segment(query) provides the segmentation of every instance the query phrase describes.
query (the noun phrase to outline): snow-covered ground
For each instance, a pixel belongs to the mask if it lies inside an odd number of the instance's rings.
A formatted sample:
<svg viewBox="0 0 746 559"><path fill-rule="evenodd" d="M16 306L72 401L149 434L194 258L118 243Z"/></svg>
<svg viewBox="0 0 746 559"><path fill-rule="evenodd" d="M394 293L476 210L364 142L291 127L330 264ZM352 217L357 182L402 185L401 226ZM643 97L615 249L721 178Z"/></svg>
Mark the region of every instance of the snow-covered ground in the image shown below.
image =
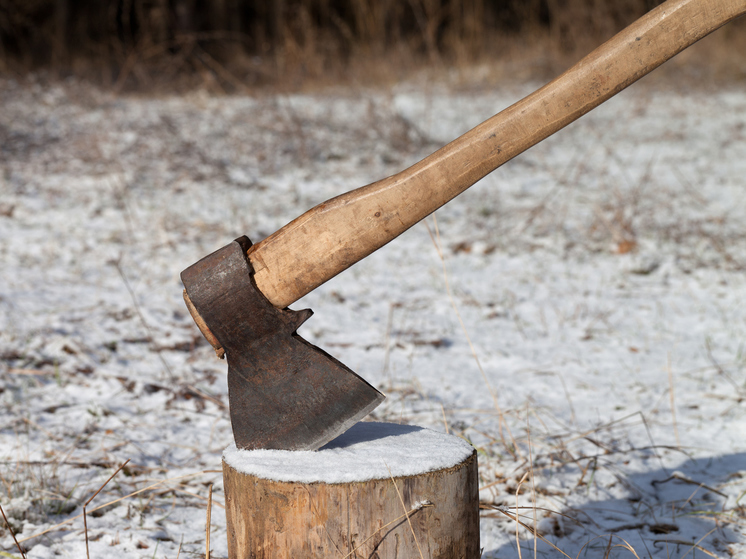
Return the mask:
<svg viewBox="0 0 746 559"><path fill-rule="evenodd" d="M293 305L315 309L300 334L330 352L389 396L370 418L419 425L462 435L479 449L482 511L481 540L485 558L517 558L515 509L526 527L537 521L540 540L518 526L523 556L562 557L560 550L572 557L634 557L646 558L725 557L746 555L746 93L737 85L716 92L669 87L659 80L637 85L497 171L395 241ZM204 557L208 486L214 485L211 533L212 557L227 557L220 453L231 443L224 361L217 361L183 306L179 271L244 233L256 242L320 201L396 172L528 93L538 84L511 85L489 92L410 84L385 91L353 90L307 95L248 97L117 97L78 83L21 85L0 81L0 503L29 558L86 556L82 507L121 465L130 461L86 506L90 557ZM0 556L20 556L4 523L0 528Z"/></svg>

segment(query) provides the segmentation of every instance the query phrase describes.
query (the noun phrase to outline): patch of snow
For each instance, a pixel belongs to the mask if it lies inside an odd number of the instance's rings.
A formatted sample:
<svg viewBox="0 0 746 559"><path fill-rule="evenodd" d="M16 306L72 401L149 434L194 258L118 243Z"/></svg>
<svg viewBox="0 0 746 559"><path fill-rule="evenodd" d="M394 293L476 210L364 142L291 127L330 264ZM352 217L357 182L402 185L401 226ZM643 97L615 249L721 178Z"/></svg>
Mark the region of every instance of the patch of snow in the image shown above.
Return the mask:
<svg viewBox="0 0 746 559"><path fill-rule="evenodd" d="M461 463L474 452L473 447L461 438L420 427L378 422L360 422L317 451L249 450L237 449L234 443L223 451L223 459L229 466L241 473L267 479L286 482L335 484L411 476L451 468Z"/></svg>
<svg viewBox="0 0 746 559"><path fill-rule="evenodd" d="M631 542L639 557L663 558L701 555L691 541L717 557L740 556L746 545L743 499L746 486L746 97L740 85L719 92L647 86L641 82L499 169L404 235L292 305L316 311L299 333L329 352L388 395L370 419L452 432L470 441L479 451L480 493L482 509L481 540L485 557L517 557L513 506L532 524L534 502L542 534L570 556L604 556L610 535ZM220 456L231 441L225 362L217 360L184 308L179 271L243 234L257 242L319 202L395 173L532 90L529 83L485 93L415 88L259 97L117 97L73 81L52 89L0 80L0 500L30 557L84 556L82 506L128 458L130 462L90 503L88 516L91 557L196 557L204 554L207 487L213 484L212 557L227 557ZM524 557L532 555L533 536L519 528ZM0 525L0 546L17 554L5 527ZM539 555L560 556L547 544L539 543Z"/></svg>

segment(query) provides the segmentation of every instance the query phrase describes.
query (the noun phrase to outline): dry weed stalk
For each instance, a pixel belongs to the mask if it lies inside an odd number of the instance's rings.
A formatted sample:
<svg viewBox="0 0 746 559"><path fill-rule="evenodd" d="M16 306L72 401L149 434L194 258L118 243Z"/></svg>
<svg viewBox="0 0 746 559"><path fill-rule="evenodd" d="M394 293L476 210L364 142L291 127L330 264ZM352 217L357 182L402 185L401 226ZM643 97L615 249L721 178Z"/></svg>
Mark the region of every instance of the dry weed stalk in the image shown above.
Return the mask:
<svg viewBox="0 0 746 559"><path fill-rule="evenodd" d="M0 512L11 535L13 540L23 559L27 559L24 551L16 537L16 536L8 520L4 510L0 504Z"/></svg>
<svg viewBox="0 0 746 559"><path fill-rule="evenodd" d="M222 473L218 470L204 470L202 471L183 475L165 479L157 482L96 507L87 512L92 513L122 501L150 490L162 484L175 481L207 474L210 473ZM64 526L83 516L83 512L56 524L42 531L19 540L22 543L39 537L47 533L55 531Z"/></svg>
<svg viewBox="0 0 746 559"><path fill-rule="evenodd" d="M608 557L608 554L612 548L619 547L625 549L631 553L636 559L640 559L634 548L623 538L620 537L620 536L613 534L608 535L609 539L606 549L606 557ZM583 553L586 547L589 547L592 542L598 539L606 538L606 535L600 535L593 538L584 544L578 552L576 558L579 559ZM620 544L611 545L612 538L616 538L624 542Z"/></svg>
<svg viewBox="0 0 746 559"><path fill-rule="evenodd" d="M449 435L450 431L446 415L445 409L442 403L440 403L440 406L443 418L445 433Z"/></svg>
<svg viewBox="0 0 746 559"><path fill-rule="evenodd" d="M411 509L400 516L384 524L343 557L340 559L348 559L352 556L369 541L386 528L400 521L405 518L409 519L413 515L424 508L435 506L429 502L424 502L418 504ZM410 525L411 527L411 520Z"/></svg>
<svg viewBox="0 0 746 559"><path fill-rule="evenodd" d="M172 385L178 385L176 377L162 354L161 349L156 344L152 329L146 320L141 310L135 294L120 264L118 259L114 264L130 296L136 313L142 325L146 331L150 342L162 365L167 377Z"/></svg>
<svg viewBox="0 0 746 559"><path fill-rule="evenodd" d="M515 536L519 559L522 559L522 556L520 544L519 522L517 520L517 512L519 505L518 498L521 486L529 475L528 471L523 474L523 475L518 484L515 492L516 512L516 517Z"/></svg>
<svg viewBox="0 0 746 559"><path fill-rule="evenodd" d="M534 555L539 554L537 544L539 540L551 546L566 557L570 556L543 537L538 529L537 516L538 510L565 517L572 522L589 528L575 518L536 505L541 491L536 485L534 476L540 455L535 456L536 446L535 442L536 434L530 425L528 412L532 411L539 421L543 421L535 410L530 410L527 405L527 440L529 455L520 467L527 466L527 470L522 476L515 489L515 514L511 514L501 505L480 502L480 508L499 512L516 523L515 541L518 548L517 556L522 557L520 528L527 530L534 539ZM607 444L593 433L602 433L623 421L628 422L630 418L639 417L650 437L650 433L643 415L639 412L586 431L577 433L568 442L568 435L545 435L550 439L560 438L560 449L549 452L553 464L556 459L563 465L589 460L581 475L581 484L588 471L595 463L595 468L613 468L613 461L606 464L609 455L618 453L654 451L656 457L661 460L657 451L661 448L683 452L678 446L657 447L651 439L651 445L647 447L620 448ZM600 537L603 541L603 548L598 550L599 557L611 557L614 548L623 548L637 558L637 552L631 544L621 538L621 543L615 544L613 539L607 540L609 533L593 538L584 544L578 557L583 556L583 552ZM674 479L698 486L684 504L678 507L680 513L701 489L724 496L717 488L708 486L680 475L676 474L665 480L653 483L662 483ZM590 443L600 448L601 452L595 455L584 453L580 455L564 445L573 441L580 443ZM518 497L531 475L532 506L520 507ZM531 509L533 525L520 519L519 509ZM509 478L503 478L479 489L483 490L493 485L507 482ZM614 475L621 481L619 474ZM692 542L686 542L689 547Z"/></svg>
<svg viewBox="0 0 746 559"><path fill-rule="evenodd" d="M396 491L398 497L403 508L411 533L413 537L419 553L420 559L424 559L421 548L413 527L410 516L408 512L402 496L397 483L396 482L388 465L386 463L386 467L389 473L392 482Z"/></svg>
<svg viewBox="0 0 746 559"><path fill-rule="evenodd" d="M86 555L88 559L90 559L89 548L89 542L87 522L87 512L86 508L91 502L104 488L108 484L130 461L130 459L127 459L99 488L86 502L83 506L83 510L82 517L83 515L85 537L86 551Z"/></svg>
<svg viewBox="0 0 746 559"><path fill-rule="evenodd" d="M694 557L694 550L697 549L709 556L717 558L718 556L699 545L703 540L718 529L718 526L709 531L695 542L693 543L691 542L674 540L669 543L674 543L689 546L689 548L685 554L683 555L681 559L685 559L691 551Z"/></svg>
<svg viewBox="0 0 746 559"><path fill-rule="evenodd" d="M206 551L205 555L206 559L210 559L211 552L210 539L211 514L212 504L213 486L212 482L209 486L209 490L207 503L206 516Z"/></svg>
<svg viewBox="0 0 746 559"><path fill-rule="evenodd" d="M532 533L542 541L569 559L573 559L570 556L549 541L531 527L520 520L517 510L525 507L516 507L516 511L515 514L511 514L506 510L500 507L492 505L480 505L481 508L484 508L497 511L516 523L516 539L518 548L519 558L521 558L520 546L518 536L518 526L520 526ZM548 512L555 513L555 511L539 508L539 510L544 510ZM520 483L524 481L528 473L527 471Z"/></svg>
<svg viewBox="0 0 746 559"><path fill-rule="evenodd" d="M387 65L391 77L391 59L396 58L400 67L392 71L402 73L425 64L437 70L447 65L462 71L464 66L497 59L507 67L496 74L536 67L545 74L564 65L567 58L590 49L650 9L650 0L630 0L610 3L579 0L407 0L358 0L338 3L327 0L288 0L269 2L258 0L213 0L208 9L194 2L177 3L130 0L109 4L110 9L101 9L101 3L39 0L32 2L5 2L0 27L4 40L0 68L18 74L42 68L61 74L79 69L109 86L145 89L168 82L180 82L217 91L240 91L249 85L295 85L307 80L327 80L330 74L360 79ZM704 67L716 66L709 73L742 77L743 39L735 25L716 35L695 53L684 53ZM527 50L536 60L530 66L514 60Z"/></svg>
<svg viewBox="0 0 746 559"><path fill-rule="evenodd" d="M670 404L674 431L677 446L681 448L681 443L678 428L676 414L674 383L673 372L671 366L671 356L669 351L667 358L667 369L669 385Z"/></svg>
<svg viewBox="0 0 746 559"><path fill-rule="evenodd" d="M444 254L441 247L442 245L436 217L433 214L433 222L436 234L434 236L426 220L424 222L434 246L441 261L446 289L450 301L459 322L464 333L474 359L493 401L493 404L498 414L499 423L500 437L504 447L514 458L519 451L518 446L506 421L501 407L499 403L495 392L479 360L477 353L465 324L462 318L451 289ZM512 446L508 445L504 438L503 428L506 430L511 441Z"/></svg>
<svg viewBox="0 0 746 559"><path fill-rule="evenodd" d="M529 407L527 401L526 408L526 414L527 436L528 449L529 471L531 482L531 492L533 513L534 551L534 558L536 559L538 547L537 543L538 523L536 505L536 494L535 475L533 461L533 452L531 438L531 433Z"/></svg>

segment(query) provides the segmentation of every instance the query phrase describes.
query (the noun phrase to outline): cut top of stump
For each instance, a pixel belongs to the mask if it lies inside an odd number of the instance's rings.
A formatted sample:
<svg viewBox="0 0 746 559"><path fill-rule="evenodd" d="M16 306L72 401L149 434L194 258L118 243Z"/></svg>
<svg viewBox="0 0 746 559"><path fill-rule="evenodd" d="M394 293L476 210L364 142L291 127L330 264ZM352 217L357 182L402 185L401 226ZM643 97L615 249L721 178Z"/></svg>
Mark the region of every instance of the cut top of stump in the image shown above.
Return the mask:
<svg viewBox="0 0 746 559"><path fill-rule="evenodd" d="M232 443L223 453L224 463L241 473L271 480L296 483L320 483L335 484L411 476L456 467L475 451L471 445L459 437L416 426L374 422L360 422L317 451L253 450L240 450Z"/></svg>

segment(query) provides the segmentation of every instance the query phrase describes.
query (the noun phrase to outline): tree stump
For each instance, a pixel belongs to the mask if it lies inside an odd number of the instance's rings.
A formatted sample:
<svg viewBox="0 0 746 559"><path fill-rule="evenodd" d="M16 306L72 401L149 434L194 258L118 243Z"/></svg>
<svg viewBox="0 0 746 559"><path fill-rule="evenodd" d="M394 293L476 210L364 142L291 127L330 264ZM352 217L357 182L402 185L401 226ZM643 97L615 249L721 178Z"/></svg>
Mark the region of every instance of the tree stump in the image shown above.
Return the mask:
<svg viewBox="0 0 746 559"><path fill-rule="evenodd" d="M237 450L234 444L223 453L229 559L395 559L476 559L480 558L479 533L477 457L473 447L457 437L414 426L364 422L357 425L318 451L302 452L271 450Z"/></svg>

